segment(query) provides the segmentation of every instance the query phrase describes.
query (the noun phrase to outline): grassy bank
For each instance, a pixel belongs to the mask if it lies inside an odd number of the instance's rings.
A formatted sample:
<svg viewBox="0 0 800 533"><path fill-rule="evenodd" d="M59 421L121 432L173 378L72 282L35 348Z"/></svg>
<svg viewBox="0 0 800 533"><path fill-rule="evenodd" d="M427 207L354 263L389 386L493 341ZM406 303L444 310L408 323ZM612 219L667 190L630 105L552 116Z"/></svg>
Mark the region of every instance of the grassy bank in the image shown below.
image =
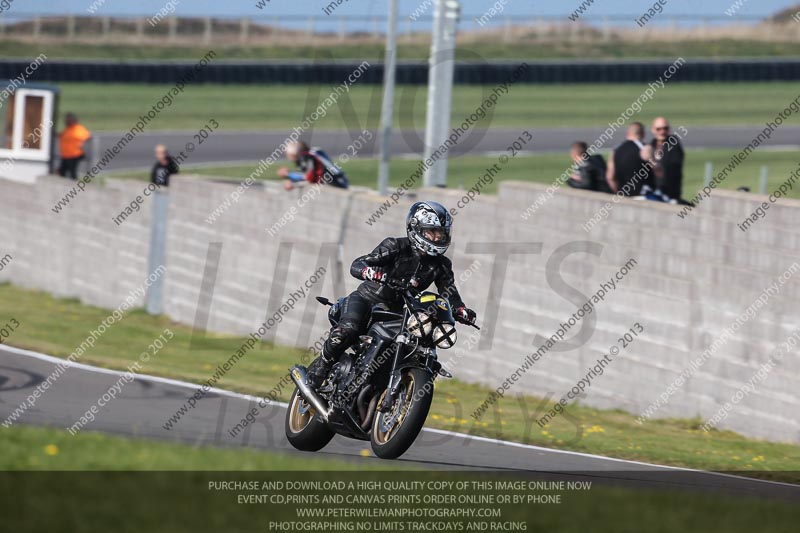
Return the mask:
<svg viewBox="0 0 800 533"><path fill-rule="evenodd" d="M234 471L238 470L257 471L288 470L359 470L375 468L386 470L393 469L393 463L355 464L344 461L298 454L284 454L247 449L223 449L118 437L85 431L73 436L61 429L29 427L19 425L0 430L0 471L16 470L67 471L163 471L167 470L204 471Z"/></svg>
<svg viewBox="0 0 800 533"><path fill-rule="evenodd" d="M316 522L299 517L297 511L302 505L267 501L248 505L240 501L239 496L285 494L281 491L218 488L221 483L250 483L285 482L442 481L502 479L509 481L508 473L475 475L456 472L423 472L410 469L407 464L374 461L386 473L375 472L372 463L359 462L357 466L336 460L244 450L216 450L83 433L74 437L53 429L19 427L0 430L0 508L7 531L25 532L58 531L141 532L253 531L264 528L268 521L295 521L311 525ZM503 510L500 518L493 521L526 523L528 531L586 532L588 524L595 533L616 533L627 531L656 533L724 531L728 533L795 532L798 509L788 502L710 492L601 487L596 480L588 490L546 491L561 496L558 504L499 505L487 506ZM284 491L294 495L367 493L348 489ZM379 504L347 504L336 504L336 509L380 508ZM471 521L464 518L444 518L433 522L467 525ZM397 506L419 510L433 507L423 503ZM336 519L325 530L333 531L334 522L353 523L354 519ZM449 494L476 494L472 491L448 490ZM414 490L414 494L432 494L432 490ZM313 506L321 509L332 508L330 503ZM474 508L478 505L462 505L450 508ZM473 531L480 529L466 527L452 530ZM522 491L534 496L545 491Z"/></svg>
<svg viewBox="0 0 800 533"><path fill-rule="evenodd" d="M332 88L325 86L237 85L196 85L184 91L147 126L148 130L197 130L213 117L223 130L250 129L290 129L298 125L330 95ZM529 85L517 84L500 97L497 104L474 128L600 126L616 120L647 88L647 84L559 85ZM797 97L797 85L793 83L688 83L667 83L650 102L645 102L635 119L648 123L657 116L666 115L675 125L692 126L763 124ZM163 85L61 83L60 111L74 111L91 131L129 130L141 114L146 114L171 87ZM355 85L313 125L318 129L377 128L379 123L382 89L380 85ZM395 125L399 128L425 130L426 86L400 86L396 92ZM452 118L453 125L460 124L492 93L493 87L459 85L454 88Z"/></svg>
<svg viewBox="0 0 800 533"><path fill-rule="evenodd" d="M749 439L728 431L701 432L701 421L678 419L653 420L638 426L633 415L615 410L599 410L580 405L569 406L570 417L559 417L543 430L531 421L543 400L532 396L506 397L477 422L468 415L487 397L488 387L444 379L437 384L437 391L427 424L432 427L551 447L656 463L719 471L737 471L770 478L796 481L800 465L800 446ZM191 329L160 317L152 317L135 310L107 332L80 358L81 362L109 368L124 369L138 358L138 354L168 326L176 335L158 354L142 367L142 372L200 383L208 379L216 365L227 359L242 343L242 339L227 337L208 337L190 350ZM0 323L15 318L21 324L5 343L66 357L108 314L107 310L81 305L76 300L56 299L42 293L3 284L0 288ZM262 344L240 361L218 384L221 388L263 395L286 374L287 368L301 359L299 350ZM290 391L284 391L282 400L287 400Z"/></svg>
<svg viewBox="0 0 800 533"><path fill-rule="evenodd" d="M771 42L742 39L692 40L625 42L617 40L605 42L509 42L460 43L456 51L457 58L474 62L476 58L513 60L649 58L673 59L680 56L718 58L757 57L797 57L800 53L800 43L795 41ZM173 59L190 60L202 57L209 47L168 45L159 43L137 45L106 42L101 44L40 42L34 49L52 59L106 59L110 60ZM319 59L349 60L354 59L382 60L384 55L383 46L372 43L348 44L323 45L310 44L292 45L279 44L267 46L214 46L218 60ZM397 56L401 60L426 60L431 50L427 43L411 44L400 43ZM31 57L32 49L29 42L6 40L0 43L0 55L7 57Z"/></svg>

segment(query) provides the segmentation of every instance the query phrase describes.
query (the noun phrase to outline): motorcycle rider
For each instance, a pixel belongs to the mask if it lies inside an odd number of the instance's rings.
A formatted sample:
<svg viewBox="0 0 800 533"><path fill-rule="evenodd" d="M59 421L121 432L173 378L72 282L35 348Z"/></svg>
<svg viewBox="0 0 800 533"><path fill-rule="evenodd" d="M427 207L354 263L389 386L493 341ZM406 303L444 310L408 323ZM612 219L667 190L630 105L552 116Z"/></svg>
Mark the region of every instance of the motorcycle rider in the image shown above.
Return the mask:
<svg viewBox="0 0 800 533"><path fill-rule="evenodd" d="M293 189L295 183L306 181L311 184L324 183L339 188L347 189L349 184L347 177L342 169L334 163L326 153L319 148L311 148L303 141L295 141L286 146L286 155L289 160L295 163L301 172L294 172L284 167L279 169L278 173L279 177L285 179L284 186L287 190Z"/></svg>
<svg viewBox="0 0 800 533"><path fill-rule="evenodd" d="M450 259L444 256L451 241L452 216L441 203L432 202L418 202L412 205L406 219L407 237L386 238L370 253L354 260L350 268L351 275L363 281L355 291L345 298L341 306L340 318L336 326L332 328L319 357L312 362L308 370L309 383L315 390L319 388L334 364L349 346L354 344L367 325L372 307L377 304L385 304L391 308L399 305L402 301L401 294L388 281L409 283L417 289L424 290L433 282L442 296L447 298L456 318L467 324L474 324L477 314L465 306L455 286L455 280Z"/></svg>

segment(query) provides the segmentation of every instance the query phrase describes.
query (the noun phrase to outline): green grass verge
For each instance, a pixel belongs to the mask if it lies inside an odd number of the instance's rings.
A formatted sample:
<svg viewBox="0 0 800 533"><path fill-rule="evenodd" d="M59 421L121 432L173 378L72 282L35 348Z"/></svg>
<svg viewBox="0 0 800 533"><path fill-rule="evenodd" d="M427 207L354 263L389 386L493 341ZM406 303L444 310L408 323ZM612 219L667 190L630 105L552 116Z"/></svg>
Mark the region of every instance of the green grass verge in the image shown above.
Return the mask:
<svg viewBox="0 0 800 533"><path fill-rule="evenodd" d="M522 59L529 60L606 58L604 59L657 58L674 60L678 56L688 57L730 58L743 57L795 57L800 55L800 43L795 41L777 42L731 39L696 41L667 41L574 43L488 42L459 44L456 53L458 59L473 61L477 58L494 59ZM45 42L37 43L36 52L45 54L50 59L107 59L111 60L172 59L192 60L204 56L209 47L196 46L136 45L105 43L95 45ZM300 60L333 58L337 60L354 59L383 60L384 46L371 43L317 46L308 45L294 46L213 46L219 60L295 59ZM426 60L431 52L428 44L402 44L398 45L398 59L403 60ZM31 57L31 44L25 42L6 40L0 44L0 55L7 57Z"/></svg>
<svg viewBox="0 0 800 533"><path fill-rule="evenodd" d="M210 482L219 482L316 481L358 482L363 481L482 481L503 475L416 471L401 463L377 462L388 473L378 473L367 464L315 458L309 454L300 457L241 449L220 450L122 438L84 432L74 437L54 429L20 427L0 430L0 508L7 531L103 531L138 532L255 531L266 525L268 521L310 521L297 517L296 510L302 505L270 503L242 505L237 495L267 494L271 491L210 489ZM502 508L502 521L528 523L529 530L583 533L590 523L592 532L646 531L656 533L724 531L728 533L763 531L774 533L796 531L798 508L790 503L704 491L646 490L599 486L595 481L589 491L548 491L548 495L561 492L561 504L496 505L488 507ZM368 492L344 489L326 491L321 494L359 494ZM437 519L441 523L470 523L465 518ZM381 508L377 505L339 505L338 508ZM432 508L431 504L415 504L401 507ZM450 491L454 494L477 494L473 491ZM413 494L429 495L432 491L422 490Z"/></svg>
<svg viewBox="0 0 800 533"><path fill-rule="evenodd" d="M761 166L768 166L768 193L774 191L800 164L800 157L796 151L767 151L761 150L754 153L727 177L720 188L734 190L741 186L747 186L755 193L759 192ZM482 193L492 194L496 192L498 183L505 180L526 181L545 184L553 183L567 168L571 161L566 154L547 153L530 156L518 156L510 161L495 178L493 183L482 187ZM717 173L729 162L732 153L739 152L732 149L688 150L684 172L684 196L689 199L703 186L706 161L711 163ZM469 189L474 186L490 166L497 162L497 158L468 156L451 158L448 164L448 187ZM352 184L376 188L378 163L376 159L351 159L344 167ZM204 176L223 177L241 181L251 174L257 165L257 161L250 164L230 166L186 168L184 173ZM390 184L397 187L417 170L419 162L408 159L396 159L392 162ZM110 174L110 176L143 180L149 179L149 171ZM787 196L800 199L800 188L793 188ZM275 178L276 170L280 165L276 165L272 172L262 175L266 179ZM289 165L287 161L281 165Z"/></svg>
<svg viewBox="0 0 800 533"><path fill-rule="evenodd" d="M560 416L542 431L532 420L542 400L532 396L508 397L502 400L479 421L473 421L469 414L486 398L490 388L453 380L441 380L427 424L432 427L544 446L621 458L716 471L735 471L766 478L796 481L800 466L800 446L752 439L727 431L701 432L699 420L653 420L638 426L633 415L618 410L600 410L577 404L569 407L569 417ZM101 337L95 346L81 357L79 361L108 368L124 369L138 359L139 353L168 326L176 336L142 368L141 372L201 383L208 379L214 367L228 358L242 343L242 339L222 336L208 336L189 351L191 329L174 323L163 317L151 317L140 311L133 311ZM14 318L21 324L5 343L65 358L108 314L108 310L82 305L74 300L54 298L41 292L27 290L0 284L0 324ZM263 396L284 376L288 368L300 360L300 350L261 344L247 354L217 385L223 388ZM280 399L286 401L290 392L284 390Z"/></svg>
<svg viewBox="0 0 800 533"><path fill-rule="evenodd" d="M332 88L323 86L239 85L196 85L189 88L147 126L148 130L198 130L212 118L219 122L221 129L290 129L297 126L329 96ZM648 84L619 84L531 85L517 84L501 96L491 115L475 124L474 128L600 126L616 120L641 94ZM796 83L667 83L651 101L645 103L635 118L648 124L658 115L668 116L675 125L693 126L763 124L798 96ZM91 131L128 130L159 101L170 87L161 85L62 83L60 111L74 111ZM313 127L321 129L376 129L379 123L382 89L380 85L361 85L355 84ZM396 94L395 125L399 128L424 130L427 88L423 86L399 86ZM458 86L454 88L452 118L453 125L460 124L491 94L493 86Z"/></svg>
<svg viewBox="0 0 800 533"><path fill-rule="evenodd" d="M174 470L197 471L218 471L333 470L394 469L393 463L377 462L356 464L341 460L317 457L311 455L285 454L247 449L230 449L192 446L175 443L113 436L87 431L80 432L74 436L60 429L24 426L16 426L0 429L0 471L18 470L65 471L155 471Z"/></svg>

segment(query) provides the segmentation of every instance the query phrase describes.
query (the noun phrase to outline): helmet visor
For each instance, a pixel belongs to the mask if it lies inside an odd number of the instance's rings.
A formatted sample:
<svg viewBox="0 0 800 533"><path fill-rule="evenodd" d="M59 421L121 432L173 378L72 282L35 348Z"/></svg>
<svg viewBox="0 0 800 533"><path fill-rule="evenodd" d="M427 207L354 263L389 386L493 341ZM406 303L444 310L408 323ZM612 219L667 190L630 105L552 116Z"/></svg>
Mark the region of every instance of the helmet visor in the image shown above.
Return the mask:
<svg viewBox="0 0 800 533"><path fill-rule="evenodd" d="M449 243L450 239L449 231L440 227L427 227L423 226L420 233L425 240L437 245L444 245Z"/></svg>

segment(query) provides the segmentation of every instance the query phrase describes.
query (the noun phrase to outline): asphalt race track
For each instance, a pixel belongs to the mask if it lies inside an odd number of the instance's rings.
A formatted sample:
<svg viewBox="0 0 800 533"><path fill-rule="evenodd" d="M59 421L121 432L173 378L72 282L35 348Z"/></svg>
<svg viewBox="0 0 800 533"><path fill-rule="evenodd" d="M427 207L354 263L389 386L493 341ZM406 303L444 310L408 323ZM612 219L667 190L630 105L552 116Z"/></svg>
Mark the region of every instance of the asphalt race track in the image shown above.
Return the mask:
<svg viewBox="0 0 800 533"><path fill-rule="evenodd" d="M290 131L216 131L200 144L192 131L174 132L147 132L138 136L107 165L108 170L150 167L154 159L152 150L156 144L165 144L175 156L183 151L186 155L185 165L217 162L256 161L269 155L290 135ZM683 144L689 148L727 148L737 151L750 143L764 126L740 126L736 127L695 127L688 129ZM475 130L460 139L457 145L450 150L451 156L475 155L506 150L520 135L525 128L507 129ZM531 152L563 152L565 156L571 143L579 139L591 143L600 136L605 128L584 128L528 129L534 138L534 143L525 149ZM362 134L360 130L348 135L341 131L319 130L305 133L301 137L312 145L322 147L334 158L342 154L352 155L347 147ZM394 132L392 139L392 150L396 157L423 153L424 133L405 130ZM782 126L764 146L799 146L800 127ZM121 132L98 132L101 154L120 139ZM377 134L373 131L372 140L356 154L359 158L375 156ZM624 131L619 130L605 148L610 150L624 140ZM193 143L193 149L187 149L187 143Z"/></svg>
<svg viewBox="0 0 800 533"><path fill-rule="evenodd" d="M716 490L800 501L800 486L748 479L736 476L665 467L499 441L443 431L425 429L411 449L399 460L425 468L466 470L483 469L506 471L543 478L558 475L561 480L566 475L608 484L653 488ZM298 454L284 438L285 404L272 404L263 409L252 429L232 438L227 433L255 403L256 398L214 388L168 432L162 427L168 419L197 389L197 385L150 376L140 376L121 388L121 393L104 407L86 429L114 434L183 442L195 445L244 446ZM69 428L119 379L122 373L73 363L16 423ZM0 421L4 421L53 371L61 359L8 347L0 347ZM374 457L363 457L360 452L369 448L369 443L336 437L320 454L351 461L381 461Z"/></svg>

